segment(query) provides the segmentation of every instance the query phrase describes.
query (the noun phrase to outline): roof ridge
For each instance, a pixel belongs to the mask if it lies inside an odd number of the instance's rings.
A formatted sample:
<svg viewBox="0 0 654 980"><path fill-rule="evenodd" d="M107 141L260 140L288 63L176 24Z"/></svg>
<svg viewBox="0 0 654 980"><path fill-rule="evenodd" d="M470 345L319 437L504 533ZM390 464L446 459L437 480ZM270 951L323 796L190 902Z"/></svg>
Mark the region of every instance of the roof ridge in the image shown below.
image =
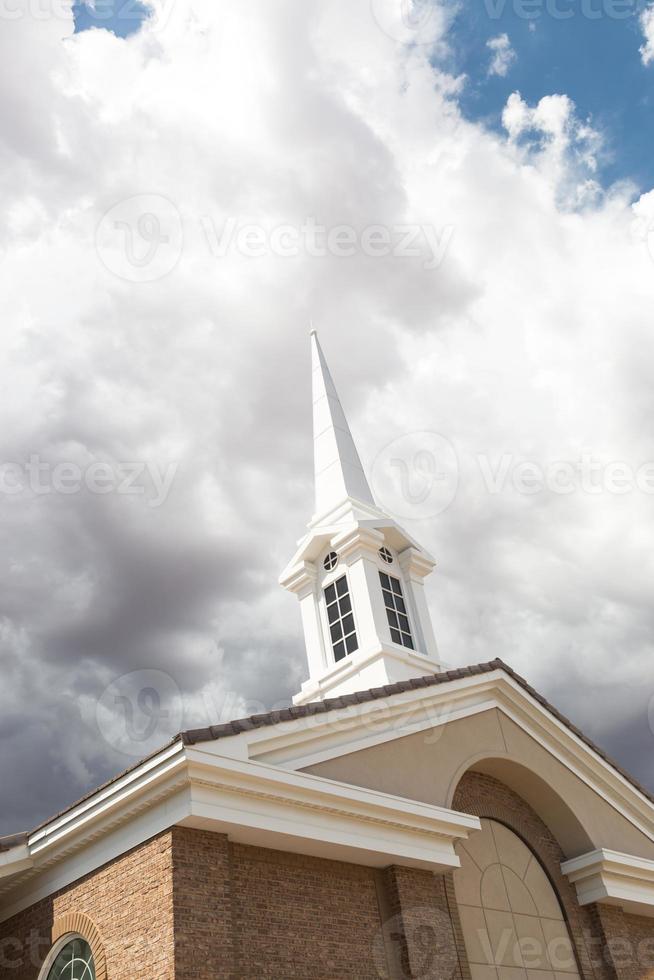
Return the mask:
<svg viewBox="0 0 654 980"><path fill-rule="evenodd" d="M58 813L37 825L32 831L15 834L0 838L0 853L27 841L30 836L91 798L177 742L190 745L237 735L243 732L315 715L421 688L435 687L453 680L484 674L499 669L514 680L522 689L648 800L654 804L654 794L597 745L521 676L499 657L489 661L449 670L351 694L258 714L216 725L183 731L156 750L90 791Z"/></svg>

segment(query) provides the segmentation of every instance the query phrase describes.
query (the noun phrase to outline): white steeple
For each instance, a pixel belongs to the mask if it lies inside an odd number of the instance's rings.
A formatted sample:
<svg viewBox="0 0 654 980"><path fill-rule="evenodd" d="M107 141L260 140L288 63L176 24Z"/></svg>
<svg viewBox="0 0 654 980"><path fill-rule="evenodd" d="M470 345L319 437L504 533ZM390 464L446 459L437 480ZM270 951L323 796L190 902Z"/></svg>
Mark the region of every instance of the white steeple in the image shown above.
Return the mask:
<svg viewBox="0 0 654 980"><path fill-rule="evenodd" d="M315 515L324 515L348 497L374 506L374 501L361 462L315 330L311 330L314 455Z"/></svg>
<svg viewBox="0 0 654 980"><path fill-rule="evenodd" d="M295 555L280 578L281 585L299 596L310 676L293 702L299 704L435 673L441 670L422 580L434 569L434 559L376 505L318 339L313 329L311 333L314 443L315 512Z"/></svg>

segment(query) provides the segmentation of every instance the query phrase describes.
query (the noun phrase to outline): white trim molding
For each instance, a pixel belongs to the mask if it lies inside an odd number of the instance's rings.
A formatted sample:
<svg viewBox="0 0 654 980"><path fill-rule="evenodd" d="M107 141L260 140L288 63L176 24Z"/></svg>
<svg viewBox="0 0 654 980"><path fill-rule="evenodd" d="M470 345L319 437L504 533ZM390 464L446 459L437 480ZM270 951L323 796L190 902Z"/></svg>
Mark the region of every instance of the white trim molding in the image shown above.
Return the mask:
<svg viewBox="0 0 654 980"><path fill-rule="evenodd" d="M225 834L235 842L377 867L396 863L440 872L460 866L454 844L480 828L478 817L256 761L223 757L207 751L207 746L187 747L179 741L99 791L30 836L27 841L1 854L4 876L0 882L0 922L176 824Z"/></svg>
<svg viewBox="0 0 654 980"><path fill-rule="evenodd" d="M479 827L477 818L437 806L343 783L301 771L317 763L497 708L649 839L654 841L654 809L652 801L504 670L500 668L373 698L362 696L361 701L214 738L204 729L196 739L177 740L0 854L0 921L175 825L202 827L226 834L234 841L376 866L398 863L436 870L458 867L454 844ZM580 901L610 901L654 915L654 861L602 849L565 863L564 869L580 892Z"/></svg>
<svg viewBox="0 0 654 980"><path fill-rule="evenodd" d="M373 867L383 867L393 863L440 872L461 866L453 845L481 827L477 817L440 807L334 781L306 773L281 769L275 766L217 757L196 748L188 748L187 753L191 786L191 812L184 824L227 834L233 841L351 862Z"/></svg>
<svg viewBox="0 0 654 980"><path fill-rule="evenodd" d="M442 683L368 700L364 698L356 704L252 729L219 741L202 743L209 751L244 759L250 759L295 769L304 769L332 759L419 732L436 729L449 723L497 708L654 843L654 806L651 800L566 724L548 710L514 678L499 667L493 671L468 675Z"/></svg>
<svg viewBox="0 0 654 980"><path fill-rule="evenodd" d="M579 902L583 905L598 902L622 906L625 911L654 917L654 860L647 859L606 849L599 849L561 863L562 871L575 886Z"/></svg>

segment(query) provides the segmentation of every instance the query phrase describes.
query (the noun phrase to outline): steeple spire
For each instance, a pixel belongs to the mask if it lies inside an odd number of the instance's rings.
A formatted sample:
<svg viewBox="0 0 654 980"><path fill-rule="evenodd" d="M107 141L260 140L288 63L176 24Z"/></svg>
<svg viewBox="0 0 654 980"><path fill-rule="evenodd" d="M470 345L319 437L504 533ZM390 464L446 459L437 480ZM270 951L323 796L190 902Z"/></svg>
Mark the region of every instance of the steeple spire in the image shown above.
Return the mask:
<svg viewBox="0 0 654 980"><path fill-rule="evenodd" d="M299 598L310 676L294 699L296 705L440 672L441 667L423 585L434 566L434 559L387 514L376 506L316 333L311 330L315 485L316 511L295 553L280 578L280 584Z"/></svg>
<svg viewBox="0 0 654 980"><path fill-rule="evenodd" d="M319 343L316 330L312 329L311 334L315 497L315 514L319 517L327 514L348 498L374 506L375 502L367 480L332 378Z"/></svg>

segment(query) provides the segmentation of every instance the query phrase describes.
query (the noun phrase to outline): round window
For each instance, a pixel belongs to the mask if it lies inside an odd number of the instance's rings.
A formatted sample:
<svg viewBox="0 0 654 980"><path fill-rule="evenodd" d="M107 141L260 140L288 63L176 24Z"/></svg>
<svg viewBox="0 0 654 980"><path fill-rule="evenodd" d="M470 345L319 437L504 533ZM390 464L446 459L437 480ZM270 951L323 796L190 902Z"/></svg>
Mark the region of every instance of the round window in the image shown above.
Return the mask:
<svg viewBox="0 0 654 980"><path fill-rule="evenodd" d="M393 563L393 556L389 549L385 547L379 548L379 554L383 561L387 564Z"/></svg>
<svg viewBox="0 0 654 980"><path fill-rule="evenodd" d="M47 980L95 980L95 970L92 952L88 943L82 937L75 937L66 942L59 951L47 974Z"/></svg>
<svg viewBox="0 0 654 980"><path fill-rule="evenodd" d="M330 571L334 569L338 562L338 557L337 553L332 551L325 557L323 562L323 566L326 571Z"/></svg>

